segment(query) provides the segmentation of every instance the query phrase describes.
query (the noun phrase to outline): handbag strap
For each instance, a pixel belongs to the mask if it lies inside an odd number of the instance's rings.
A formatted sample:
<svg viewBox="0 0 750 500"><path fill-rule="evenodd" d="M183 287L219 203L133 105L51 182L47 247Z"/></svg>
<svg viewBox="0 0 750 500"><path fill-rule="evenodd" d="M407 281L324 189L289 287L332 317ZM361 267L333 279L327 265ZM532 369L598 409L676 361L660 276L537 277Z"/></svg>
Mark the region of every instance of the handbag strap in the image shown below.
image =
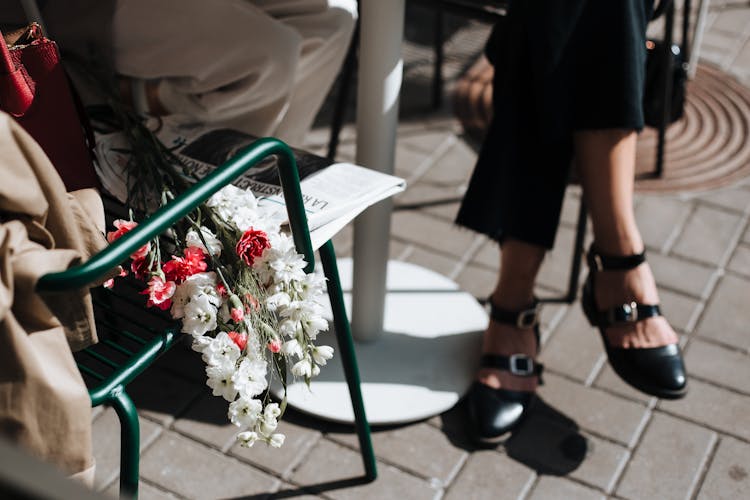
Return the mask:
<svg viewBox="0 0 750 500"><path fill-rule="evenodd" d="M34 99L35 85L21 64L16 65L11 57L9 49L0 30L0 108L15 117L19 117L24 115L31 105Z"/></svg>

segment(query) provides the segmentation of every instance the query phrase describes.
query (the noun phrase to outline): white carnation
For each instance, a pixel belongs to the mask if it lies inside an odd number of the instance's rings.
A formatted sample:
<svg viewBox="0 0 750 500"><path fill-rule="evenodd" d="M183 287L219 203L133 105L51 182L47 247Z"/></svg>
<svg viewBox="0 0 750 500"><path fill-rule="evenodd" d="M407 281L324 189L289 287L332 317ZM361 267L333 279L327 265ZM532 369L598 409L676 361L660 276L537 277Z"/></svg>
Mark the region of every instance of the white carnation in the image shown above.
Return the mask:
<svg viewBox="0 0 750 500"><path fill-rule="evenodd" d="M262 412L262 403L260 400L256 399L247 398L241 395L238 399L229 404L228 415L229 420L234 424L240 427L254 427L256 424Z"/></svg>
<svg viewBox="0 0 750 500"><path fill-rule="evenodd" d="M234 369L241 353L239 348L231 339L226 332L220 332L217 336L210 341L203 349L202 354L203 361L208 365L219 366L217 365L228 366Z"/></svg>
<svg viewBox="0 0 750 500"><path fill-rule="evenodd" d="M327 361L333 357L333 353L334 351L332 347L324 345L319 346L315 346L312 350L312 355L315 362L320 365L326 365Z"/></svg>
<svg viewBox="0 0 750 500"><path fill-rule="evenodd" d="M230 402L234 401L238 392L232 381L232 376L234 373L234 366L224 364L207 366L206 370L207 378L207 384L212 390L213 396L221 396L226 400Z"/></svg>
<svg viewBox="0 0 750 500"><path fill-rule="evenodd" d="M200 248L207 253L214 256L219 256L223 248L222 244L210 230L204 226L201 226L200 230L200 234L194 229L189 230L186 236L186 243L188 247L196 247Z"/></svg>
<svg viewBox="0 0 750 500"><path fill-rule="evenodd" d="M284 444L285 438L285 434L276 433L272 435L271 435L268 441L268 443L271 447L275 448L279 448Z"/></svg>
<svg viewBox="0 0 750 500"><path fill-rule="evenodd" d="M251 398L259 394L265 390L268 385L266 377L267 371L267 364L265 360L261 358L251 359L247 357L243 357L239 364L239 367L233 375L232 379L234 386L244 398Z"/></svg>

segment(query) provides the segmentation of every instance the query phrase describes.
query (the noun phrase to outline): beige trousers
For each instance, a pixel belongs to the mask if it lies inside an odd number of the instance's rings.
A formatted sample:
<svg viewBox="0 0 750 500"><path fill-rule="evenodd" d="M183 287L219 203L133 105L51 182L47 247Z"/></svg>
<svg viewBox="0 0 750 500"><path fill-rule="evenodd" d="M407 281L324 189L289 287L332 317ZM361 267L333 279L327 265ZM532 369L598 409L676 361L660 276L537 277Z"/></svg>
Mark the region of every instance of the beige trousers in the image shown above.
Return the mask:
<svg viewBox="0 0 750 500"><path fill-rule="evenodd" d="M166 110L187 121L198 121L232 127L259 136L274 135L294 145L301 143L337 75L348 48L356 19L356 0L73 0L79 8L71 8L71 2L48 2L43 17L61 46L91 52L91 46L105 47L116 72L136 79L135 102L139 101L138 80L156 84L159 99Z"/></svg>

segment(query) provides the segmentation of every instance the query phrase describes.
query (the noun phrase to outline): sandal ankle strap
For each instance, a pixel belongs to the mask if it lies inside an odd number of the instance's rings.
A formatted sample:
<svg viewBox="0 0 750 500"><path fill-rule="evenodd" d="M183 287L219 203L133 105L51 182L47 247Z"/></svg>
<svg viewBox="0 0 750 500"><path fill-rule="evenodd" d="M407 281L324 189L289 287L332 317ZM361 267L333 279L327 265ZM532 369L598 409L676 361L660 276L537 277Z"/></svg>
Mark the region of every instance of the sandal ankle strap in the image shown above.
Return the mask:
<svg viewBox="0 0 750 500"><path fill-rule="evenodd" d="M630 270L635 268L646 261L645 250L638 254L623 256L614 256L602 254L596 250L592 244L587 253L587 260L589 267L598 271L608 270L623 271Z"/></svg>
<svg viewBox="0 0 750 500"><path fill-rule="evenodd" d="M649 305L641 304L634 301L613 307L606 310L597 312L597 324L603 327L627 323L632 323L652 317L662 316L659 304Z"/></svg>
<svg viewBox="0 0 750 500"><path fill-rule="evenodd" d="M483 354L480 361L480 366L484 368L489 368L503 370L507 371L514 375L523 377L538 376L540 385L542 382L542 375L544 368L543 364L537 362L531 357L524 354L515 354L508 356L493 354Z"/></svg>
<svg viewBox="0 0 750 500"><path fill-rule="evenodd" d="M520 329L526 329L535 327L539 322L539 316L540 310L539 301L535 300L527 307L519 311L512 311L500 308L495 305L489 298L490 310L490 316L495 322L513 325Z"/></svg>

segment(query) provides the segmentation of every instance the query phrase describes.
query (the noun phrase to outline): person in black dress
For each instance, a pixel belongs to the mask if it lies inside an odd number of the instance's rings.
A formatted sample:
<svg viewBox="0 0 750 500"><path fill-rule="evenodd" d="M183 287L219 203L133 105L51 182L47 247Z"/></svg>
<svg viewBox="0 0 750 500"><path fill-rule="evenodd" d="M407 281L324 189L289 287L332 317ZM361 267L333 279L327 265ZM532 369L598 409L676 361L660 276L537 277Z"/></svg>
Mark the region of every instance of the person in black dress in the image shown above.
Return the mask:
<svg viewBox="0 0 750 500"><path fill-rule="evenodd" d="M484 335L480 371L467 396L470 432L479 443L495 443L523 419L541 375L542 366L534 361L539 347L537 303L532 290L546 250L552 248L559 220L562 201L572 168L576 169L593 224L594 242L587 255L590 269L581 301L589 321L599 328L611 366L621 378L641 391L663 398L678 398L686 393L686 375L676 333L661 314L655 281L644 255L644 244L636 224L633 207L636 138L643 125L642 101L645 67L645 30L653 8L652 0L511 0L506 18L494 28L485 52L495 67L493 86L493 118L456 220L458 224L490 236L501 244L499 281L491 296L491 320Z"/></svg>

